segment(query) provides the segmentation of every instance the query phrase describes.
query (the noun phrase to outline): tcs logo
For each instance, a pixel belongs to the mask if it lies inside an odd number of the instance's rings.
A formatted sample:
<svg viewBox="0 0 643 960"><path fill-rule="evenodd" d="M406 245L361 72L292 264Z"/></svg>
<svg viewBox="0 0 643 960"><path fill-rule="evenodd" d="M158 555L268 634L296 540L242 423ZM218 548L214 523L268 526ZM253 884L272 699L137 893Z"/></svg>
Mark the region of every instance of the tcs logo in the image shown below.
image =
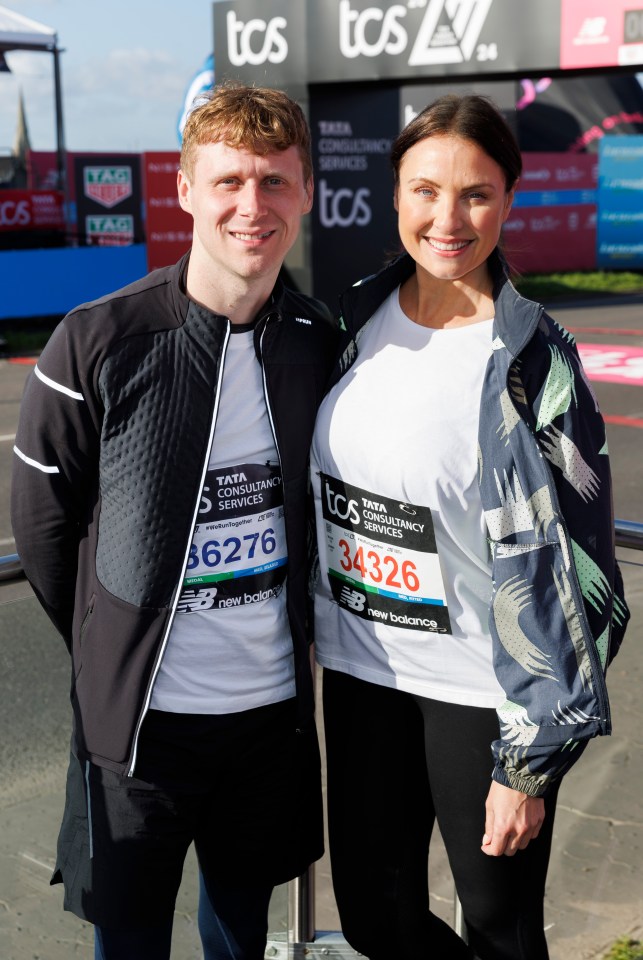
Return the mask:
<svg viewBox="0 0 643 960"><path fill-rule="evenodd" d="M31 215L28 202L25 200L15 201L9 200L0 203L0 227L10 227L27 226L31 221Z"/></svg>
<svg viewBox="0 0 643 960"><path fill-rule="evenodd" d="M233 10L227 12L227 39L229 60L234 66L239 67L249 64L256 67L268 61L275 64L283 63L288 54L287 40L280 31L285 30L288 24L284 17L278 16L266 21L258 18L243 22L237 18ZM253 48L252 35L258 35L258 49Z"/></svg>
<svg viewBox="0 0 643 960"><path fill-rule="evenodd" d="M372 212L367 200L370 196L370 189L363 187L354 191L347 188L331 189L325 180L320 180L319 185L319 210L321 225L327 228L336 227L366 226L371 222Z"/></svg>
<svg viewBox="0 0 643 960"><path fill-rule="evenodd" d="M361 56L377 57L383 53L394 55L405 51L408 41L408 34L400 23L398 19L406 17L406 7L396 3L385 11L375 7L368 8L361 12L351 9L350 0L340 0L339 11L339 44L343 56L349 59ZM373 44L367 41L366 32L370 25L381 22L380 36Z"/></svg>
<svg viewBox="0 0 643 960"><path fill-rule="evenodd" d="M337 518L341 521L349 520L350 524L357 525L360 523L360 516L357 508L359 504L353 499L348 499L342 494L334 492L326 481L324 487L327 508L329 513Z"/></svg>
<svg viewBox="0 0 643 960"><path fill-rule="evenodd" d="M396 2L385 10L375 6L359 11L351 8L351 0L339 0L339 45L342 55L348 59L403 54L411 43L408 66L425 66L431 64L460 62L471 59L475 53L478 61L496 60L499 55L496 43L478 45L478 39L493 0L407 0L407 6ZM424 9L415 38L410 37L409 10Z"/></svg>

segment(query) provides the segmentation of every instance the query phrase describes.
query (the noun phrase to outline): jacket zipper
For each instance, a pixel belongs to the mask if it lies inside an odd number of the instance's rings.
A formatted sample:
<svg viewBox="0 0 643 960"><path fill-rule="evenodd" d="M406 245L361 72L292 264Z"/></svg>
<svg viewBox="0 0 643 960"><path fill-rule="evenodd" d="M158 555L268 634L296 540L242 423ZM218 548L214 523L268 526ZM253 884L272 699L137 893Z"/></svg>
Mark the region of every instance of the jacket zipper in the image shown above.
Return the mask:
<svg viewBox="0 0 643 960"><path fill-rule="evenodd" d="M155 682L158 675L175 616L187 567L193 537L209 462L220 401L224 364L228 344L231 333L231 326L228 320L225 339L222 348L219 374L216 386L213 410L208 443L195 505L189 537L179 579L173 598L168 621L157 656L141 713L136 724L130 763L127 773L127 777L133 777L137 758L138 743L141 728L149 707Z"/></svg>

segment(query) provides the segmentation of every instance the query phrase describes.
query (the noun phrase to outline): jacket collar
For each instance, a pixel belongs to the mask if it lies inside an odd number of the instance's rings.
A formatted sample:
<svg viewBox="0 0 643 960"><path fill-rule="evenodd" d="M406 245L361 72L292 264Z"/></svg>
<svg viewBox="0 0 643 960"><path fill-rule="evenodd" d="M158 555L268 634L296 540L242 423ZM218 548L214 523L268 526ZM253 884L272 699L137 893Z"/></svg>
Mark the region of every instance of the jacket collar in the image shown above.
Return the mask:
<svg viewBox="0 0 643 960"><path fill-rule="evenodd" d="M543 311L542 306L521 296L510 281L507 264L497 247L490 256L489 262L493 283L493 295L495 310L493 334L495 343L499 346L498 339L508 351L512 359L518 355L533 335ZM415 261L405 252L380 271L357 284L344 293L340 299L343 321L353 340L359 331L390 293L411 276L415 269Z"/></svg>

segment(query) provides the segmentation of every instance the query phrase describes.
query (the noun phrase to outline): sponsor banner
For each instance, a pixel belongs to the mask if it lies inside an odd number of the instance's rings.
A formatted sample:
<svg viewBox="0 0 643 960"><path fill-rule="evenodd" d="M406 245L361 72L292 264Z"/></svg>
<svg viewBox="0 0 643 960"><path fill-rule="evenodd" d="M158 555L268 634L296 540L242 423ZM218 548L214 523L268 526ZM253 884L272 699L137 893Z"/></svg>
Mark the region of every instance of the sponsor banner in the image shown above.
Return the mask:
<svg viewBox="0 0 643 960"><path fill-rule="evenodd" d="M74 175L78 237L81 245L120 246L144 241L141 209L140 155L115 154L76 154L74 158ZM129 216L132 225L126 226L126 220ZM100 233L101 223L105 232Z"/></svg>
<svg viewBox="0 0 643 960"><path fill-rule="evenodd" d="M0 231L4 232L13 231L64 231L65 227L64 214L64 202L62 192L51 190L41 191L1 190L0 195Z"/></svg>
<svg viewBox="0 0 643 960"><path fill-rule="evenodd" d="M578 349L585 370L590 380L628 384L643 385L643 348L577 343Z"/></svg>
<svg viewBox="0 0 643 960"><path fill-rule="evenodd" d="M313 143L313 158L316 189L312 228L313 246L312 258L314 294L330 304L336 304L339 294L361 277L371 274L382 265L384 258L399 247L393 203L393 183L389 159L392 142L399 130L398 91L372 89L364 92L359 98L347 97L342 90L311 91L310 116Z"/></svg>
<svg viewBox="0 0 643 960"><path fill-rule="evenodd" d="M554 202L565 203L564 195L574 192L581 192L592 198L566 202L595 202L595 192L598 176L598 162L596 156L587 154L570 156L553 152L523 153L523 170L516 199L527 192L542 192L560 196L563 191L563 199ZM526 203L529 198L524 198Z"/></svg>
<svg viewBox="0 0 643 960"><path fill-rule="evenodd" d="M213 4L214 20L214 57L217 79L236 78L251 84L272 87L288 87L302 84L309 80L307 62L306 37L307 4L302 0L263 0L259 6L256 0L227 0Z"/></svg>
<svg viewBox="0 0 643 960"><path fill-rule="evenodd" d="M148 270L174 264L190 247L192 239L192 218L179 206L177 188L177 174L180 156L178 151L144 153L142 158L144 185Z"/></svg>
<svg viewBox="0 0 643 960"><path fill-rule="evenodd" d="M215 3L215 58L218 78L233 76L252 82L284 87L294 83L316 83L462 74L498 73L504 71L553 69L558 67L560 42L560 0L543 0L529 4L508 0L416 0L403 4L389 0L301 0L297 4L284 0L265 0L258 18L256 0Z"/></svg>
<svg viewBox="0 0 643 960"><path fill-rule="evenodd" d="M594 67L629 66L643 64L643 0L561 0L560 64L563 69Z"/></svg>
<svg viewBox="0 0 643 960"><path fill-rule="evenodd" d="M597 234L598 266L608 268L640 269L643 264L643 205L641 201L643 194L643 135L627 137L611 136L602 138L599 148L598 207Z"/></svg>
<svg viewBox="0 0 643 960"><path fill-rule="evenodd" d="M546 207L513 208L503 230L503 247L512 268L522 273L559 272L567 270L579 270L590 269L595 265L596 249L596 210L593 204Z"/></svg>
<svg viewBox="0 0 643 960"><path fill-rule="evenodd" d="M117 205L132 195L132 170L130 165L112 166L99 166L85 165L83 171L83 192L85 196L102 206L109 209Z"/></svg>
<svg viewBox="0 0 643 960"><path fill-rule="evenodd" d="M89 215L85 219L85 234L87 238L87 243L100 246L119 246L128 245L134 242L134 221L131 215L124 214L118 215L110 214Z"/></svg>
<svg viewBox="0 0 643 960"><path fill-rule="evenodd" d="M523 158L523 171L510 216L503 230L503 239L506 253L514 269L524 273L590 269L594 267L596 255L596 189L598 164L595 156L554 153L524 153Z"/></svg>

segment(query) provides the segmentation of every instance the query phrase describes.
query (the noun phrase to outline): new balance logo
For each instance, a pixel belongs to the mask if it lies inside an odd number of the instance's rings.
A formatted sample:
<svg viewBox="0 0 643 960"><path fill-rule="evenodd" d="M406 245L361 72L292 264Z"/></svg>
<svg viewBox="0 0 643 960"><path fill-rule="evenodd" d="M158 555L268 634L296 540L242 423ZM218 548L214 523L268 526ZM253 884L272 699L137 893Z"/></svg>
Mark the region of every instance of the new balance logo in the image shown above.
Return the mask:
<svg viewBox="0 0 643 960"><path fill-rule="evenodd" d="M345 585L342 589L340 596L340 603L344 604L352 610L358 612L363 611L365 607L366 597L361 593Z"/></svg>
<svg viewBox="0 0 643 960"><path fill-rule="evenodd" d="M198 589L186 588L182 593L177 606L177 612L182 613L190 613L212 609L217 592L216 587Z"/></svg>

